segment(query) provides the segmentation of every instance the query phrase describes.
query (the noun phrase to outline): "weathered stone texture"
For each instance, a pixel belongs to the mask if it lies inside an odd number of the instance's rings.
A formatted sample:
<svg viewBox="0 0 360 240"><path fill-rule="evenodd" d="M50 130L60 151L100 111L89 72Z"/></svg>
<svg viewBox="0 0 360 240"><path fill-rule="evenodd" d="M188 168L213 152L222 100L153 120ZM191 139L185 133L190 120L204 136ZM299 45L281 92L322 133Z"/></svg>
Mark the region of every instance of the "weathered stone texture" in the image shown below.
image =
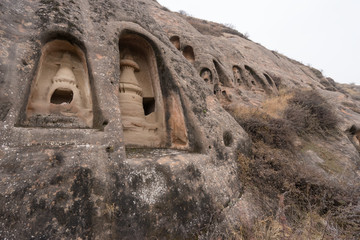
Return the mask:
<svg viewBox="0 0 360 240"><path fill-rule="evenodd" d="M337 100L346 97L342 93L326 90L318 78L309 68L237 35L226 33L215 36L201 34L181 16L163 9L156 1L148 0L135 1L91 0L2 0L0 7L0 239L192 239L209 231L214 221L228 223L232 218L249 224L262 210L249 192L244 194L237 159L239 153L250 154L250 140L244 130L224 108L238 103L256 105L270 95L277 95L281 88L299 86L318 89L338 107ZM33 113L43 115L43 122L31 121L27 112L32 93L41 94L36 80L41 68L45 66L41 59L45 45L55 40L64 41L82 52L81 59L83 66L83 80L88 83L86 90L81 84L72 90L79 89L81 98L90 98L84 108L92 117L86 117L78 112L61 110L62 117L70 116L70 122L63 122L46 111ZM153 92L147 96L156 103L153 118L138 124L134 120L131 126L142 134L148 131L162 131L154 136L154 143L147 140L137 142L133 136L127 143L121 105L133 100L126 98L123 104L119 102L123 47L120 36L135 36L129 40L141 39L147 43L134 50L133 57L146 53L147 64L143 70L151 74L151 81L144 75L135 76L143 89L138 92L140 107L142 98L152 83ZM360 122L360 115L338 110L338 115L345 117L341 127L345 130L355 121ZM348 147L349 167L358 159L357 151ZM59 84L60 94L69 86ZM53 68L60 67L59 59L54 60ZM48 78L49 87L55 78ZM154 128L149 127L149 122L158 126ZM60 70L54 70L53 76Z"/></svg>

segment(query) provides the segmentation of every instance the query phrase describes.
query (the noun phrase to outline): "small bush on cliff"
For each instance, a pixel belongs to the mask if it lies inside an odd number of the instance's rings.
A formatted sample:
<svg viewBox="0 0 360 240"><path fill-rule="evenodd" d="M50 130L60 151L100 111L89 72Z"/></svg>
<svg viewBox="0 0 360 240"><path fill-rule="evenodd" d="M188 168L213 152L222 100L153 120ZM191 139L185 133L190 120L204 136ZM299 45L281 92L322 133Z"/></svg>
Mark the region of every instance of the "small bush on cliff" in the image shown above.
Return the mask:
<svg viewBox="0 0 360 240"><path fill-rule="evenodd" d="M235 118L248 134L251 136L253 141L261 141L270 146L281 149L286 149L292 147L292 136L294 133L290 125L284 119L274 118L264 112L255 110L240 110L238 109L235 113Z"/></svg>
<svg viewBox="0 0 360 240"><path fill-rule="evenodd" d="M287 120L289 120L299 134L315 132L319 132L336 129L336 127L338 120L331 107L329 103L321 96L316 91L312 90L310 91L296 91L293 96L289 101L288 107L285 112L285 116Z"/></svg>

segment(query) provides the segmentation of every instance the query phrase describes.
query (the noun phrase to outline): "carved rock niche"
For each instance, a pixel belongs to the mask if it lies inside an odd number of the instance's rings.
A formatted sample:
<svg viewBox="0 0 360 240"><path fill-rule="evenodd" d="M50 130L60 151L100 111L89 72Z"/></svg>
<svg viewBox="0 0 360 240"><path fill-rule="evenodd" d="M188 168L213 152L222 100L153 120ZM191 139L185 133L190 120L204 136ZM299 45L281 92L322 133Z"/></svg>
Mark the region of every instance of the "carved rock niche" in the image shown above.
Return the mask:
<svg viewBox="0 0 360 240"><path fill-rule="evenodd" d="M360 130L358 130L354 135L354 140L357 145L360 146Z"/></svg>
<svg viewBox="0 0 360 240"><path fill-rule="evenodd" d="M200 75L204 80L205 82L211 84L212 86L213 82L213 79L211 71L207 68L203 68L200 73Z"/></svg>
<svg viewBox="0 0 360 240"><path fill-rule="evenodd" d="M160 84L155 55L151 45L143 38L135 34L126 34L121 37L119 42L120 52L120 67L121 71L119 83L119 99L125 142L127 146L165 147L166 139L165 122L164 105L161 92Z"/></svg>
<svg viewBox="0 0 360 240"><path fill-rule="evenodd" d="M184 47L183 51L183 55L189 62L193 64L195 61L195 55L192 47L188 45Z"/></svg>
<svg viewBox="0 0 360 240"><path fill-rule="evenodd" d="M223 65L219 64L217 61L213 60L213 65L214 63L215 68L218 78L219 82L222 86L229 87L233 87L232 80L225 72Z"/></svg>
<svg viewBox="0 0 360 240"><path fill-rule="evenodd" d="M93 108L86 58L82 50L78 47L64 40L55 40L46 44L42 49L41 57L38 66L37 73L32 85L26 111L26 116L25 125L43 127L87 128L93 127Z"/></svg>
<svg viewBox="0 0 360 240"><path fill-rule="evenodd" d="M233 66L232 71L233 69L234 82L234 86L239 85L243 84L242 83L241 76L242 75L241 72L242 71L240 67L236 66Z"/></svg>
<svg viewBox="0 0 360 240"><path fill-rule="evenodd" d="M180 38L177 36L172 36L170 39L171 43L179 50L180 50Z"/></svg>

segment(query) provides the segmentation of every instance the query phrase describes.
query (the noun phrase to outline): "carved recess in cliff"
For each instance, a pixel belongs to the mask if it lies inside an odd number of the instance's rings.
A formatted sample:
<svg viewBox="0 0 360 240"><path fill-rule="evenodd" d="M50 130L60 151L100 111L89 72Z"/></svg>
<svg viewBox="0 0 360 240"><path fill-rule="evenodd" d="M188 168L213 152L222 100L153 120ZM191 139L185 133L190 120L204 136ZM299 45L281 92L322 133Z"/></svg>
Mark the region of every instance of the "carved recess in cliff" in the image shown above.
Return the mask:
<svg viewBox="0 0 360 240"><path fill-rule="evenodd" d="M79 47L75 46L64 40L55 40L48 43L42 48L42 52L38 66L37 73L32 85L26 111L26 119L24 124L28 126L49 127L84 128L93 126L93 107L87 65L85 56L83 52Z"/></svg>
<svg viewBox="0 0 360 240"><path fill-rule="evenodd" d="M195 55L192 47L188 45L184 47L183 51L183 55L189 62L193 64L195 61Z"/></svg>
<svg viewBox="0 0 360 240"><path fill-rule="evenodd" d="M271 87L273 91L277 92L278 88L274 81L273 80L268 74L264 73L264 76Z"/></svg>
<svg viewBox="0 0 360 240"><path fill-rule="evenodd" d="M162 95L160 83L160 78L154 51L151 45L143 38L135 34L123 34L119 41L120 55L120 67L121 71L119 85L119 98L124 135L125 142L127 146L166 147L168 146L178 148L184 147L188 145L187 135L187 131L179 98L170 94L167 100L167 109L169 117L168 122L169 127L166 129L165 114L165 106ZM171 143L165 142L170 134ZM175 120L175 114L177 115Z"/></svg>
<svg viewBox="0 0 360 240"><path fill-rule="evenodd" d="M350 133L352 138L353 143L357 146L360 147L360 128L354 125L353 124L349 130Z"/></svg>
<svg viewBox="0 0 360 240"><path fill-rule="evenodd" d="M179 50L180 50L180 38L177 36L174 36L170 37L170 40L173 45Z"/></svg>
<svg viewBox="0 0 360 240"><path fill-rule="evenodd" d="M234 77L233 82L234 86L239 86L243 85L242 79L241 74L242 76L242 71L240 67L238 66L233 66L232 71L233 69L233 75Z"/></svg>
<svg viewBox="0 0 360 240"><path fill-rule="evenodd" d="M266 91L264 92L269 93L271 92L271 88L270 87L264 80L264 79L259 76L255 70L250 67L246 65L245 64L246 73L247 71L247 76L251 76L252 79L249 81L251 81L251 85L259 90Z"/></svg>
<svg viewBox="0 0 360 240"><path fill-rule="evenodd" d="M355 140L358 146L360 146L360 129L354 136L354 140Z"/></svg>
<svg viewBox="0 0 360 240"><path fill-rule="evenodd" d="M200 76L203 78L206 83L213 85L214 81L213 83L213 77L211 72L212 71L207 68L203 68L200 72Z"/></svg>
<svg viewBox="0 0 360 240"><path fill-rule="evenodd" d="M228 87L233 87L232 81L229 78L225 72L224 67L215 60L213 60L213 65L214 63L215 68L218 78L219 83L223 86Z"/></svg>

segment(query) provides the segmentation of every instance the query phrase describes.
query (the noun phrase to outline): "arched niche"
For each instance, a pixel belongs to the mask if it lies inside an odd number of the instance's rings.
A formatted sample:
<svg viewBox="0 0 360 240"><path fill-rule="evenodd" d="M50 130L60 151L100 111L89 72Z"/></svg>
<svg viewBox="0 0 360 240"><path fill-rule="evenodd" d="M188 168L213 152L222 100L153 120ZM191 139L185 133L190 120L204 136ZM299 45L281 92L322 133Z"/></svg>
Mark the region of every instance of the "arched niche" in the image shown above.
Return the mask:
<svg viewBox="0 0 360 240"><path fill-rule="evenodd" d="M352 125L350 129L348 130L352 137L353 142L353 144L354 142L357 147L360 147L360 128L358 126Z"/></svg>
<svg viewBox="0 0 360 240"><path fill-rule="evenodd" d="M120 58L120 62L119 99L125 144L131 146L164 147L166 139L164 105L161 90L158 70L154 50L147 40L137 34L131 33L126 33L121 35L119 42Z"/></svg>
<svg viewBox="0 0 360 240"><path fill-rule="evenodd" d="M360 130L359 130L355 133L354 138L357 142L357 145L360 146Z"/></svg>
<svg viewBox="0 0 360 240"><path fill-rule="evenodd" d="M30 126L47 127L84 128L89 128L93 127L93 108L92 97L85 54L79 47L64 40L54 40L44 45L42 49L37 71L35 78L32 83L26 111L26 119L25 124Z"/></svg>
<svg viewBox="0 0 360 240"><path fill-rule="evenodd" d="M266 79L270 86L274 87L274 83L272 79L271 80L270 76L265 73L264 74L264 75Z"/></svg>
<svg viewBox="0 0 360 240"><path fill-rule="evenodd" d="M195 61L195 55L192 47L188 45L184 47L183 51L183 55L190 63L194 63Z"/></svg>
<svg viewBox="0 0 360 240"><path fill-rule="evenodd" d="M256 81L251 80L252 85L257 86L259 83L261 87L266 92L268 93L271 92L271 91L268 84L267 85L263 78L259 76L255 70L250 67L246 65L245 64L245 68L248 73L248 75L252 76L252 78Z"/></svg>
<svg viewBox="0 0 360 240"><path fill-rule="evenodd" d="M213 78L211 70L207 68L203 68L200 72L200 76L204 79L205 82L212 85L214 82L213 83Z"/></svg>
<svg viewBox="0 0 360 240"><path fill-rule="evenodd" d="M180 38L177 36L174 36L170 37L170 40L173 45L179 50L180 50Z"/></svg>
<svg viewBox="0 0 360 240"><path fill-rule="evenodd" d="M221 65L215 60L213 60L213 63L215 67L215 69L217 73L219 81L220 82L222 86L229 87L233 87L232 82L229 78L227 74L225 72L222 65Z"/></svg>
<svg viewBox="0 0 360 240"><path fill-rule="evenodd" d="M214 95L219 96L219 95L221 91L221 89L218 83L214 84L214 86L213 91Z"/></svg>
<svg viewBox="0 0 360 240"><path fill-rule="evenodd" d="M241 85L242 83L242 78L241 80L242 76L241 78L242 74L242 71L240 67L238 66L234 66L232 67L234 79L234 85L237 86Z"/></svg>

